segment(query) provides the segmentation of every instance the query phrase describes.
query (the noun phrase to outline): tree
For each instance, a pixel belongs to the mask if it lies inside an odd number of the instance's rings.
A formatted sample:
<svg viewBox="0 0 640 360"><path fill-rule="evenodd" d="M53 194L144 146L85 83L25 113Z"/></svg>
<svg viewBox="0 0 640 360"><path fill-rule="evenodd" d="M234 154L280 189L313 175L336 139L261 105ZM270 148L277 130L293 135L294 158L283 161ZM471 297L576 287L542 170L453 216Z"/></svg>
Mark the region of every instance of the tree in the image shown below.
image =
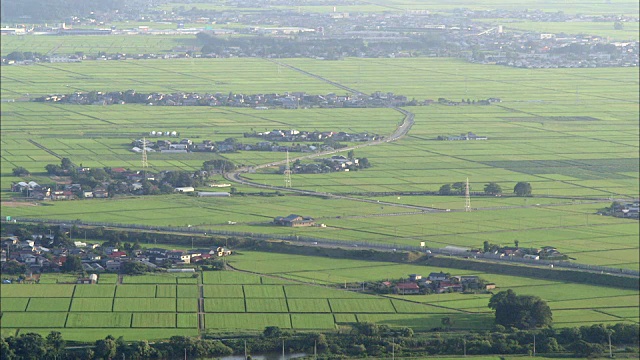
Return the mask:
<svg viewBox="0 0 640 360"><path fill-rule="evenodd" d="M58 165L54 164L47 164L45 167L46 170L49 175L56 175L62 172L62 168Z"/></svg>
<svg viewBox="0 0 640 360"><path fill-rule="evenodd" d="M143 274L149 270L148 266L140 262L136 261L129 261L124 263L123 267L123 271L125 274L132 275L138 275Z"/></svg>
<svg viewBox="0 0 640 360"><path fill-rule="evenodd" d="M233 170L237 167L234 163L228 160L220 159L212 160L203 162L203 170L208 171L218 171L222 173Z"/></svg>
<svg viewBox="0 0 640 360"><path fill-rule="evenodd" d="M66 260L62 266L60 271L67 272L78 272L83 270L82 266L82 262L79 256L78 256L71 255L66 258Z"/></svg>
<svg viewBox="0 0 640 360"><path fill-rule="evenodd" d="M56 357L64 351L66 342L62 337L61 333L57 331L52 331L47 335L46 340L47 353Z"/></svg>
<svg viewBox="0 0 640 360"><path fill-rule="evenodd" d="M23 53L22 52L14 51L6 56L7 60L22 61L24 61L25 58Z"/></svg>
<svg viewBox="0 0 640 360"><path fill-rule="evenodd" d="M30 173L26 168L22 167L17 167L12 170L14 176L18 177L29 176L30 174Z"/></svg>
<svg viewBox="0 0 640 360"><path fill-rule="evenodd" d="M488 306L495 311L495 323L507 327L514 327L522 329L533 329L543 327L551 326L552 320L552 315L551 310L545 301L536 296L518 296L511 289L499 292L491 297Z"/></svg>
<svg viewBox="0 0 640 360"><path fill-rule="evenodd" d="M440 195L450 195L452 191L451 185L449 184L445 184L440 187L439 192Z"/></svg>
<svg viewBox="0 0 640 360"><path fill-rule="evenodd" d="M96 341L94 350L95 352L95 356L102 359L107 360L112 359L116 356L117 350L117 345L115 339L111 336L107 336L105 339Z"/></svg>
<svg viewBox="0 0 640 360"><path fill-rule="evenodd" d="M14 275L18 275L23 274L25 273L27 269L26 265L15 260L9 260L2 265L2 274Z"/></svg>
<svg viewBox="0 0 640 360"><path fill-rule="evenodd" d="M0 337L0 359L7 360L11 360L15 359L15 355L13 351L3 337Z"/></svg>
<svg viewBox="0 0 640 360"><path fill-rule="evenodd" d="M263 336L269 338L278 338L282 335L282 331L279 327L275 326L269 326L265 328L263 332Z"/></svg>
<svg viewBox="0 0 640 360"><path fill-rule="evenodd" d="M368 159L369 158L364 157L364 158L359 159L359 164L361 168L367 168L371 167L370 163Z"/></svg>
<svg viewBox="0 0 640 360"><path fill-rule="evenodd" d="M460 194L464 194L466 186L464 182L457 182L452 185L453 190L455 190L455 193Z"/></svg>
<svg viewBox="0 0 640 360"><path fill-rule="evenodd" d="M515 239L517 240L514 240L514 244L516 248L519 248L519 240Z"/></svg>
<svg viewBox="0 0 640 360"><path fill-rule="evenodd" d="M603 355L605 348L600 344L595 343L591 343L581 340L577 342L572 346L574 352L577 357L587 358L590 357L599 357Z"/></svg>
<svg viewBox="0 0 640 360"><path fill-rule="evenodd" d="M531 196L532 192L532 188L529 182L519 182L515 185L514 189L514 193L518 196L522 197L527 196Z"/></svg>
<svg viewBox="0 0 640 360"><path fill-rule="evenodd" d="M614 29L617 30L623 30L624 28L624 23L620 22L621 21L617 21L615 22L614 23Z"/></svg>
<svg viewBox="0 0 640 360"><path fill-rule="evenodd" d="M349 152L348 150L347 157L348 159L353 160L355 156L355 154L354 150L350 150Z"/></svg>
<svg viewBox="0 0 640 360"><path fill-rule="evenodd" d="M502 193L502 189L500 185L494 182L489 182L491 183L486 184L484 188L485 195L486 194L493 195L497 195Z"/></svg>
<svg viewBox="0 0 640 360"><path fill-rule="evenodd" d="M74 166L70 159L65 157L61 159L61 165L62 169L67 170L71 170Z"/></svg>
<svg viewBox="0 0 640 360"><path fill-rule="evenodd" d="M28 360L38 360L43 358L46 353L45 341L40 334L33 333L26 333L14 338L9 338L8 342L15 354L16 358Z"/></svg>
<svg viewBox="0 0 640 360"><path fill-rule="evenodd" d="M485 253L490 251L490 245L489 241L484 240L486 241L483 242L483 249Z"/></svg>

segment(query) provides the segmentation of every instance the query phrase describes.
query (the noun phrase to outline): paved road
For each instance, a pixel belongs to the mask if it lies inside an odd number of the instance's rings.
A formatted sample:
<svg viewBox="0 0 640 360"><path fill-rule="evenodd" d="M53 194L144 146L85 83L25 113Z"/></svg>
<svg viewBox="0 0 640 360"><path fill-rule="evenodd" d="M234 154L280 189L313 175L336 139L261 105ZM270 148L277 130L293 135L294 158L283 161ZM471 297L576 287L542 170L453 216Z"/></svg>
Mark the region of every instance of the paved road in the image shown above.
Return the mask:
<svg viewBox="0 0 640 360"><path fill-rule="evenodd" d="M337 199L342 199L361 202L365 202L411 209L425 212L443 211L429 207L409 205L366 199L345 195L338 195L330 193L268 185L249 180L241 175L244 174L254 172L259 169L283 165L287 162L285 160L249 167L243 167L224 174L225 179L241 184L257 188L291 192L306 195L319 196ZM414 114L401 108L393 107L392 109L400 113L404 116L403 120L396 128L394 132L385 138L335 150L317 152L315 153L292 158L290 162L321 157L366 147L378 145L395 141L405 136L410 130L414 123ZM364 93L309 72L278 61L273 59L265 59L274 63L328 83L332 85L350 92L364 95Z"/></svg>
<svg viewBox="0 0 640 360"><path fill-rule="evenodd" d="M291 192L300 194L326 197L336 199L342 199L363 202L373 203L383 205L419 210L423 212L436 212L441 210L430 207L402 204L361 198L345 195L340 195L324 192L283 187L264 184L249 180L243 177L242 174L254 172L256 170L269 167L284 165L286 160L279 161L250 167L243 167L224 174L225 179L248 186L259 188ZM414 114L403 109L397 108L391 108L405 115L403 121L389 137L352 146L335 150L323 151L297 157L290 159L290 163L298 160L309 159L326 156L369 146L373 146L398 140L408 133L414 123Z"/></svg>

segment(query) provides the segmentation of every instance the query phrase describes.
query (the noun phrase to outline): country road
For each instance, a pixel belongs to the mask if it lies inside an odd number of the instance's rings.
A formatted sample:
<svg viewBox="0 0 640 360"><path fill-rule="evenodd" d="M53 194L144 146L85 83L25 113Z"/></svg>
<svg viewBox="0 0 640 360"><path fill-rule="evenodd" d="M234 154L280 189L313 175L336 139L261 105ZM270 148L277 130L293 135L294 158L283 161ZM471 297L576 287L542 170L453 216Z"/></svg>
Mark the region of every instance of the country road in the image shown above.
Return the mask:
<svg viewBox="0 0 640 360"><path fill-rule="evenodd" d="M244 185L259 188L291 192L305 195L318 196L336 199L341 199L362 202L375 203L380 205L384 205L417 210L424 212L434 212L443 210L435 209L430 207L400 204L360 198L346 195L338 195L330 193L268 185L255 182L242 177L242 173L249 173L259 169L276 166L284 165L287 161L285 160L249 167L243 167L224 174L225 179ZM336 150L323 151L292 158L289 162L293 162L297 160L310 159L334 154L395 141L407 135L414 123L414 114L401 108L393 107L392 109L400 113L404 116L403 121L396 128L394 132L385 138L343 148ZM272 59L265 59L281 66L286 67L353 93L363 94L362 92L292 66Z"/></svg>

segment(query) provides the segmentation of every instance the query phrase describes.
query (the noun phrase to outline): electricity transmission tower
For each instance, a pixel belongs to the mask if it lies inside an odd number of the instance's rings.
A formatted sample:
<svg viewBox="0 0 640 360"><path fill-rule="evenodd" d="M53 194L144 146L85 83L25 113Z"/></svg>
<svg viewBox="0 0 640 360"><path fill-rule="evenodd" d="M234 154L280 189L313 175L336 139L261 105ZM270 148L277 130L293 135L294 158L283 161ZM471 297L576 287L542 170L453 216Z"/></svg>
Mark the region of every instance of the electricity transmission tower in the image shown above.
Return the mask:
<svg viewBox="0 0 640 360"><path fill-rule="evenodd" d="M143 172L148 166L147 156L146 143L146 138L143 137L142 146L142 164Z"/></svg>
<svg viewBox="0 0 640 360"><path fill-rule="evenodd" d="M284 173L284 180L285 184L284 187L286 188L290 188L292 187L291 182L291 171L289 161L290 163L288 150L287 149L286 156L286 161Z"/></svg>
<svg viewBox="0 0 640 360"><path fill-rule="evenodd" d="M470 212L471 210L470 197L469 184L469 180L467 177L466 181L465 192L465 212Z"/></svg>

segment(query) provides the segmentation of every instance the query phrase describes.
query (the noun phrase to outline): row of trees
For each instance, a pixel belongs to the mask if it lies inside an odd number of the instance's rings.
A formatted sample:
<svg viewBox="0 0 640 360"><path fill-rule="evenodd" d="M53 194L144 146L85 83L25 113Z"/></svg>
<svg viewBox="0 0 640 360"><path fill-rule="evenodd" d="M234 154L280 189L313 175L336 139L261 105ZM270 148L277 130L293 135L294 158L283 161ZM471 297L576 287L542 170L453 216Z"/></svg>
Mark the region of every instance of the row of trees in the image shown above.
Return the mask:
<svg viewBox="0 0 640 360"><path fill-rule="evenodd" d="M620 349L625 347L632 357L638 355L639 325L622 323L608 326L600 324L580 327L556 329L522 330L496 325L492 331L457 333L442 332L445 328L432 329L438 332L416 334L409 328L397 328L371 323L353 323L350 331L319 333L296 333L273 326L267 327L260 336L229 338L221 341L204 338L200 339L178 336L171 337L168 341L152 343L145 341L127 342L121 337L108 336L95 342L92 347L69 349L59 332L52 332L44 338L40 334L28 333L0 339L0 358L4 360L31 359L165 359L217 357L248 352L252 354L276 353L280 351L284 342L287 352L305 352L309 354L315 351L323 358L372 357L408 356L415 357L446 355L532 354L534 350L539 354L563 354L572 353L579 358L603 356L610 339L612 344Z"/></svg>
<svg viewBox="0 0 640 360"><path fill-rule="evenodd" d="M438 192L441 195L461 195L465 194L466 184L463 182L457 182L452 184L446 184L441 186ZM513 193L517 196L523 197L524 196L531 196L532 192L532 188L530 183L526 182L518 182L514 187ZM503 193L502 187L498 184L494 182L490 182L484 186L484 193L487 195L499 195Z"/></svg>
<svg viewBox="0 0 640 360"><path fill-rule="evenodd" d="M123 337L116 338L110 335L103 339L96 341L93 347L71 350L66 348L66 342L62 337L61 333L54 331L44 338L38 333L26 333L19 336L11 336L0 340L0 359L5 360L31 359L35 360L46 359L76 359L87 360L94 359L98 360L121 359L174 359L186 357L193 358L207 358L231 355L233 349L216 340L199 339L180 336L171 337L168 342L159 342L151 344L147 341L126 342Z"/></svg>

